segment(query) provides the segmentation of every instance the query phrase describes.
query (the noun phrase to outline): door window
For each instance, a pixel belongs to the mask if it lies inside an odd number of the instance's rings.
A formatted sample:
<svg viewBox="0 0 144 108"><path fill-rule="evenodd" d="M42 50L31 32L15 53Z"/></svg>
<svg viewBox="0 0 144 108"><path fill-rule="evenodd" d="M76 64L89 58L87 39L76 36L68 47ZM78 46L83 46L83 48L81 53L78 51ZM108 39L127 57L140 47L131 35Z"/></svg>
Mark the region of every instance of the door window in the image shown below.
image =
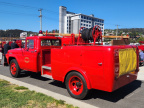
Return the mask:
<svg viewBox="0 0 144 108"><path fill-rule="evenodd" d="M34 49L34 40L27 40L27 48L32 49Z"/></svg>

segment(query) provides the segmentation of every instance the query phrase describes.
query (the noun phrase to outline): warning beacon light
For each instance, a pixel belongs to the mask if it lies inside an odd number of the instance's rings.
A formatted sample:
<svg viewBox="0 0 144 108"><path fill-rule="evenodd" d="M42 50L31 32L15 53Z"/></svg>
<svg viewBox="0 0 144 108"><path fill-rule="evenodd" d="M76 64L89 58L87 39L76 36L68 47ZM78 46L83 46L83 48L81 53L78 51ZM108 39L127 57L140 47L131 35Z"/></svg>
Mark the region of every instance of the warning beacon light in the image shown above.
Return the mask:
<svg viewBox="0 0 144 108"><path fill-rule="evenodd" d="M40 29L39 34L43 34L42 29L41 31Z"/></svg>
<svg viewBox="0 0 144 108"><path fill-rule="evenodd" d="M41 29L39 32L39 35L37 36L43 36L43 33Z"/></svg>

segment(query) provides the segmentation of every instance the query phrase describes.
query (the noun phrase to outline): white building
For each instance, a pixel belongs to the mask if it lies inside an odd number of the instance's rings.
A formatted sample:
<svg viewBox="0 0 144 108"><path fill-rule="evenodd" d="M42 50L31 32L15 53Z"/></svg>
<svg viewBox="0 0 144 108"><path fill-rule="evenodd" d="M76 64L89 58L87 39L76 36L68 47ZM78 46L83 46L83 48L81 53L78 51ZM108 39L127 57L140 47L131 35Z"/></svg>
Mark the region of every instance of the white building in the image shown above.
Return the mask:
<svg viewBox="0 0 144 108"><path fill-rule="evenodd" d="M99 18L94 17L94 15L86 15L79 13L81 14L77 14L72 12L68 12L66 7L62 6L60 6L59 9L59 33L73 33L77 34L79 33L79 29L82 27L90 28L96 26L94 25L99 25L101 28L103 35L104 33L104 20Z"/></svg>

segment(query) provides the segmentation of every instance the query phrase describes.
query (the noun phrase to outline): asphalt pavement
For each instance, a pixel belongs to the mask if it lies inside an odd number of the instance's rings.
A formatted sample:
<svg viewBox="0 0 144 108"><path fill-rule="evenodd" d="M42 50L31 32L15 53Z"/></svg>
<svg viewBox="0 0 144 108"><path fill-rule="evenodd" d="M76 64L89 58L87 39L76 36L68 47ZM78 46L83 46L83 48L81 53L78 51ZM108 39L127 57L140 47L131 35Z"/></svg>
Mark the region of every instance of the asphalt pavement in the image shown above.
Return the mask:
<svg viewBox="0 0 144 108"><path fill-rule="evenodd" d="M138 75L138 79L135 81L115 91L111 93L106 92L98 90L90 90L90 92L85 100L79 100L71 98L68 93L66 89L64 84L58 81L56 81L41 77L40 74L33 73L25 71L22 73L20 78L14 78L10 75L9 68L9 67L0 66L0 79L6 79L12 81L13 79L13 83L18 84L18 82L23 82L24 86L29 85L30 88L31 86L31 90L35 90L39 92L42 92L42 90L46 92L46 90L50 92L48 92L44 94L49 94L50 96L54 96L54 98L65 100L66 102L75 105L73 106L78 106L82 108L94 107L105 108L143 108L144 106L144 66L142 67L140 67L140 71Z"/></svg>

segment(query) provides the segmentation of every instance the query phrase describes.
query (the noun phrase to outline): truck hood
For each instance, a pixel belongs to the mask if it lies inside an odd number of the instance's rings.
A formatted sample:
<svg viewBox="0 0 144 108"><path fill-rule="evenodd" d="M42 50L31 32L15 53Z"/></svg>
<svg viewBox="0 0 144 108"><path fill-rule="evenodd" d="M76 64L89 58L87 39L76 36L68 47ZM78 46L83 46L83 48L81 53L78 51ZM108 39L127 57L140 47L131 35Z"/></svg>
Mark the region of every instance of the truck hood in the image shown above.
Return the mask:
<svg viewBox="0 0 144 108"><path fill-rule="evenodd" d="M16 54L22 52L23 48L18 48L9 50L8 51L7 55L8 54Z"/></svg>

